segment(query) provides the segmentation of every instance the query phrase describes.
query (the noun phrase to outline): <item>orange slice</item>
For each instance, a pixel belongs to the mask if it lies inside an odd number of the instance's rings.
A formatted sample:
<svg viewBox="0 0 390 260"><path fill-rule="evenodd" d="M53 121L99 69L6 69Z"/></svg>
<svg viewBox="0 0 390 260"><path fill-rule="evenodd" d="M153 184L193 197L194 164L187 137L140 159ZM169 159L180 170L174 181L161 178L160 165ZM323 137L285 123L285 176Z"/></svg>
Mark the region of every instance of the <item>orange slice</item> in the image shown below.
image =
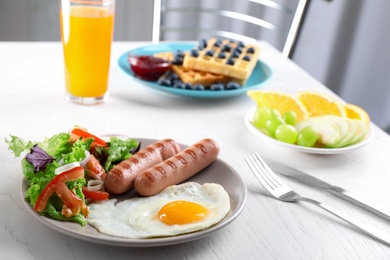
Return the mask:
<svg viewBox="0 0 390 260"><path fill-rule="evenodd" d="M296 113L297 116L296 121L298 122L308 117L308 112L304 105L295 97L288 94L276 91L254 90L247 91L247 95L251 98L256 102L258 106L265 106L269 108L278 110L282 114L288 111L292 111Z"/></svg>
<svg viewBox="0 0 390 260"><path fill-rule="evenodd" d="M370 122L370 118L368 114L365 110L358 106L353 104L345 104L345 106L346 114L348 118L362 120L367 126Z"/></svg>
<svg viewBox="0 0 390 260"><path fill-rule="evenodd" d="M333 115L345 117L346 115L346 111L343 104L335 98L327 94L323 93L316 92L310 91L303 91L298 93L298 98L303 104L306 108L309 113L309 117L321 116L326 115Z"/></svg>

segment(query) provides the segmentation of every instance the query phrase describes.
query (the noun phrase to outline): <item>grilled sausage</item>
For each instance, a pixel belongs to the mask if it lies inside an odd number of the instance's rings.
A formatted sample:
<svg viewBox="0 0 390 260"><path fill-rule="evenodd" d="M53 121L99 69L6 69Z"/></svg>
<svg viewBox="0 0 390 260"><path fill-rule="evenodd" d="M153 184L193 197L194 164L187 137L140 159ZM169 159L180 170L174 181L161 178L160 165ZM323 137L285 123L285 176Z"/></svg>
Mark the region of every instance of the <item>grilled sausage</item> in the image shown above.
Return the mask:
<svg viewBox="0 0 390 260"><path fill-rule="evenodd" d="M220 149L217 143L211 139L203 139L172 157L150 168L139 175L134 182L134 186L138 193L143 196L151 196L156 194L171 185L177 184L191 177L215 161L219 153Z"/></svg>
<svg viewBox="0 0 390 260"><path fill-rule="evenodd" d="M121 162L108 172L104 181L104 186L106 190L110 193L115 194L121 194L129 190L133 187L134 179L140 174L144 171L153 166L165 160L181 151L180 147L174 140L170 139L166 139L154 143L142 149L138 152L133 155L129 158Z"/></svg>

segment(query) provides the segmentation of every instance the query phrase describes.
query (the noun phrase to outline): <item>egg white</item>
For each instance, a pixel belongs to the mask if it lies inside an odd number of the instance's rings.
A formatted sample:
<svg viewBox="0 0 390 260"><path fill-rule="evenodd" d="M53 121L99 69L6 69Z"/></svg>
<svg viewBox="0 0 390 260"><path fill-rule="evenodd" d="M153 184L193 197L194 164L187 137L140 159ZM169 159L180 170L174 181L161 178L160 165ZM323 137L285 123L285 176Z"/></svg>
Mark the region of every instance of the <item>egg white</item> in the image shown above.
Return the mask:
<svg viewBox="0 0 390 260"><path fill-rule="evenodd" d="M88 223L96 228L99 232L113 236L127 238L144 238L170 236L192 232L206 229L222 220L226 215L230 208L230 200L228 194L221 185L213 183L208 183L201 185L194 182L189 182L178 185L172 185L156 195L149 197L134 198L120 202L116 204L116 199L99 202L89 205L89 210ZM168 225L159 220L157 213L162 207L170 202L179 200L190 201L201 205L207 209L207 213L205 217L198 221L192 223L179 225Z"/></svg>

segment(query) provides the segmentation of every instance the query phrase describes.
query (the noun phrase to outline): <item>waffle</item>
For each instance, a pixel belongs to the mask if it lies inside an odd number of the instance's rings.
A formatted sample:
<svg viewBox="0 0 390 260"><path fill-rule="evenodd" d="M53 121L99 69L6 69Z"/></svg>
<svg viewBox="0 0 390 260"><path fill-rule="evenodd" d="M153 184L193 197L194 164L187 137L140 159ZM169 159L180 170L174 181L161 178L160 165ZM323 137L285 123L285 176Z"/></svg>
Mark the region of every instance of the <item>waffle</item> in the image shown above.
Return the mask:
<svg viewBox="0 0 390 260"><path fill-rule="evenodd" d="M208 87L215 83L227 83L234 80L229 77L222 75L215 74L207 72L194 70L185 68L181 65L176 65L172 64L172 71L177 74L182 82L193 84L191 85L200 84L204 86L204 87ZM170 60L172 61L174 58L174 53L170 52L163 52L161 53L157 53L153 55L153 56Z"/></svg>
<svg viewBox="0 0 390 260"><path fill-rule="evenodd" d="M213 38L207 41L202 42L197 48L192 51L185 54L183 65L184 68L195 70L204 71L216 74L224 75L235 79L239 83L244 84L250 76L258 61L260 51L258 47L254 45L235 42L228 40L220 40ZM220 54L221 52L223 56L221 58ZM232 65L227 63L232 62Z"/></svg>

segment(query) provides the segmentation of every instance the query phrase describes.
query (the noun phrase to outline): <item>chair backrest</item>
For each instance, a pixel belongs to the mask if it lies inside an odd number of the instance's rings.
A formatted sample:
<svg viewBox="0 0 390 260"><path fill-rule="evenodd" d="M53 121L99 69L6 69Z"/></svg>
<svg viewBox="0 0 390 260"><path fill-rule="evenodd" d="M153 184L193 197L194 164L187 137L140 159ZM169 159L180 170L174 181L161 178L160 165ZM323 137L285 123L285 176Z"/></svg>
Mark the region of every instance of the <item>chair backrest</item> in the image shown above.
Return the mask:
<svg viewBox="0 0 390 260"><path fill-rule="evenodd" d="M304 0L284 1L286 4L281 4L273 0L236 0L180 1L168 0L154 0L154 17L152 35L152 41L155 43L165 40L172 40L171 34L180 40L196 40L213 36L234 39L249 42L253 42L261 39L265 34L272 38L278 37L281 44L282 55L287 58L291 58L293 54L296 41L299 35L310 0ZM270 32L275 35L270 36Z"/></svg>

